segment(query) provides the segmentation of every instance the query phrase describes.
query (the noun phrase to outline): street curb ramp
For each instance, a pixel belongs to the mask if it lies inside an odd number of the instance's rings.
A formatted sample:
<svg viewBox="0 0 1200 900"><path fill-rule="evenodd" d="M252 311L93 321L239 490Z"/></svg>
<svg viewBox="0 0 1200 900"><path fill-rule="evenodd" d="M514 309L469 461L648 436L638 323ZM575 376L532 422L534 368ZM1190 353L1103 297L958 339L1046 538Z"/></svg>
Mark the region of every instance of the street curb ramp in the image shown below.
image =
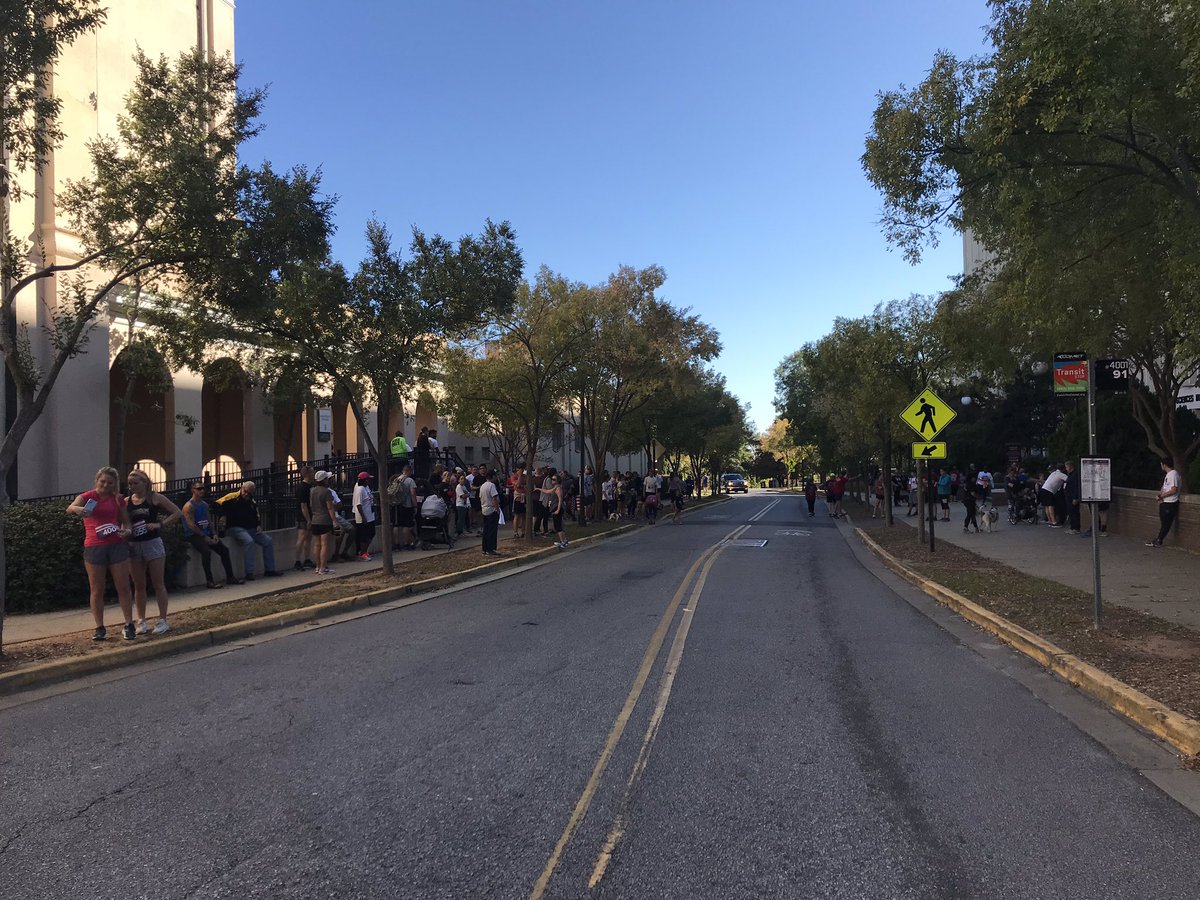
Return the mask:
<svg viewBox="0 0 1200 900"><path fill-rule="evenodd" d="M939 602L998 638L1171 745L1188 757L1200 755L1200 722L1165 706L1150 697L1030 631L992 612L963 596L910 570L858 527L854 531L863 542L888 568Z"/></svg>

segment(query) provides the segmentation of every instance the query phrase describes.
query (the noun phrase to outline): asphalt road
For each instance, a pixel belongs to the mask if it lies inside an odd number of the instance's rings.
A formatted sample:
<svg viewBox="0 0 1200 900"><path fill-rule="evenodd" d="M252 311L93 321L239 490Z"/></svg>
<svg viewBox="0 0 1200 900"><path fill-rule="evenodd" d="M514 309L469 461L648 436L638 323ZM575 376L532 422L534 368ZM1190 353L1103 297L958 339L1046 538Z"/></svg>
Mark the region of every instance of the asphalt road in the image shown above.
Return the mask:
<svg viewBox="0 0 1200 900"><path fill-rule="evenodd" d="M30 697L0 710L0 898L584 897L643 898L878 897L1196 897L1200 889L1200 821L1013 676L1011 667L936 624L863 565L828 517L808 518L798 497L757 494L561 557L550 563L406 608L309 629L225 653L173 661L79 689ZM768 541L765 547L715 546L729 537Z"/></svg>

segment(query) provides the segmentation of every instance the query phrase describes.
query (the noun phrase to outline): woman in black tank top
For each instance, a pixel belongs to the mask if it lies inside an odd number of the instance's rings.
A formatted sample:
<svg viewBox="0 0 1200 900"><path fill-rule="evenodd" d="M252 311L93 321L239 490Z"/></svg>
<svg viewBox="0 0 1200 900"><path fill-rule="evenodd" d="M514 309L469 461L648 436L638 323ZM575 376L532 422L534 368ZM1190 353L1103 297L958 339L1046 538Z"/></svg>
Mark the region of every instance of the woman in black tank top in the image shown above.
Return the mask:
<svg viewBox="0 0 1200 900"><path fill-rule="evenodd" d="M150 629L145 620L147 600L146 582L148 574L153 583L160 619L154 630L154 634L165 634L170 628L167 620L168 598L165 582L165 549L161 536L162 529L178 520L182 514L178 507L163 495L153 491L148 475L140 470L134 470L126 477L130 493L127 499L127 510L133 527L129 541L131 570L137 621L137 634L146 634Z"/></svg>

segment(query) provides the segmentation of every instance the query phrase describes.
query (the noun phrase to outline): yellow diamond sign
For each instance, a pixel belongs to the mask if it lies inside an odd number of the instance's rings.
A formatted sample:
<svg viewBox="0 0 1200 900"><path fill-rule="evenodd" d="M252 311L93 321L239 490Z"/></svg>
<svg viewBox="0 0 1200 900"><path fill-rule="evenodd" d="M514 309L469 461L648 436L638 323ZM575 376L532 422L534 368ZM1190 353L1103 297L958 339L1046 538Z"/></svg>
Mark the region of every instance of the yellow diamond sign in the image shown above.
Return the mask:
<svg viewBox="0 0 1200 900"><path fill-rule="evenodd" d="M920 393L900 416L924 441L932 441L956 416L955 411L928 388Z"/></svg>

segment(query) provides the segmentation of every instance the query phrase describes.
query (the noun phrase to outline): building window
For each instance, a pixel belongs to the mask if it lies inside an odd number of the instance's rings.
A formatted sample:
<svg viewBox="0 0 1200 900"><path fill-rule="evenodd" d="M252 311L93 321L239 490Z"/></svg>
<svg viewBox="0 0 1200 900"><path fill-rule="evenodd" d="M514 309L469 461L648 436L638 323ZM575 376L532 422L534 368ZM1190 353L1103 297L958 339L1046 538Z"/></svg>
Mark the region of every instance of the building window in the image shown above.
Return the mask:
<svg viewBox="0 0 1200 900"><path fill-rule="evenodd" d="M474 461L474 454L475 448L472 446L464 446L464 461L470 463Z"/></svg>
<svg viewBox="0 0 1200 900"><path fill-rule="evenodd" d="M565 424L560 422L555 424L553 432L552 445L555 451L561 450L565 441Z"/></svg>

